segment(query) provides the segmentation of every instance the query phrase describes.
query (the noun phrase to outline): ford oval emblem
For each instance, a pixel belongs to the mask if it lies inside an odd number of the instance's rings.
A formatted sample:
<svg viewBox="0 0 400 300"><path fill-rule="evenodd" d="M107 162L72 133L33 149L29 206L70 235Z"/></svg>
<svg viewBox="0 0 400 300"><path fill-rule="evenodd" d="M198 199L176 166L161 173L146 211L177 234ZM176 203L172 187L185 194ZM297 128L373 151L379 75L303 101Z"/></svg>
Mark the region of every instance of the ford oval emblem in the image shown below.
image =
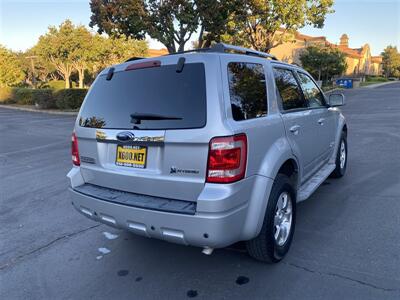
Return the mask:
<svg viewBox="0 0 400 300"><path fill-rule="evenodd" d="M132 132L126 131L122 132L121 132L116 135L118 136L116 136L118 140L124 142L134 140L135 136Z"/></svg>

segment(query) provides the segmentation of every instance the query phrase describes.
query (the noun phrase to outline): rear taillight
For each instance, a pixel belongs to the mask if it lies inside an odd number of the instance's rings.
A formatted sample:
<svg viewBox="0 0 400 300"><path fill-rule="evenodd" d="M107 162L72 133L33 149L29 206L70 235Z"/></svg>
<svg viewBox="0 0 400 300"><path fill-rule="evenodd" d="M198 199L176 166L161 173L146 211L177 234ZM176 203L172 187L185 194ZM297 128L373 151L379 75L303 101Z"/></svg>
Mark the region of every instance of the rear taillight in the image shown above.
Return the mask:
<svg viewBox="0 0 400 300"><path fill-rule="evenodd" d="M72 152L72 161L75 166L80 166L80 160L78 146L78 141L75 132L73 132L72 135L71 154Z"/></svg>
<svg viewBox="0 0 400 300"><path fill-rule="evenodd" d="M233 136L212 138L209 145L209 150L207 174L207 182L216 183L231 183L243 179L245 175L247 155L247 138L245 134L241 134Z"/></svg>

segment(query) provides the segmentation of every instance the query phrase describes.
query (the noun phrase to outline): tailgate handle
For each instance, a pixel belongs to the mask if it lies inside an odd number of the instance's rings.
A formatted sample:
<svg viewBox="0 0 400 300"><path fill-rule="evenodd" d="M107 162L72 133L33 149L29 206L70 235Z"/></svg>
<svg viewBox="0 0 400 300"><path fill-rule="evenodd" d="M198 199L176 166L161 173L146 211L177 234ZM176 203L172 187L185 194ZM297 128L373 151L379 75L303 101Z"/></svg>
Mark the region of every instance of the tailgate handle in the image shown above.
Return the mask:
<svg viewBox="0 0 400 300"><path fill-rule="evenodd" d="M299 125L295 125L290 128L290 132L291 132L295 135L297 135L299 131L300 127Z"/></svg>
<svg viewBox="0 0 400 300"><path fill-rule="evenodd" d="M163 145L165 140L164 133L159 132L155 133L148 133L150 132L136 134L130 131L124 131L120 132L115 135L109 134L108 136L105 131L96 130L96 141L100 143L112 143L117 144L122 142L129 144L136 144L140 143L147 144L154 144Z"/></svg>

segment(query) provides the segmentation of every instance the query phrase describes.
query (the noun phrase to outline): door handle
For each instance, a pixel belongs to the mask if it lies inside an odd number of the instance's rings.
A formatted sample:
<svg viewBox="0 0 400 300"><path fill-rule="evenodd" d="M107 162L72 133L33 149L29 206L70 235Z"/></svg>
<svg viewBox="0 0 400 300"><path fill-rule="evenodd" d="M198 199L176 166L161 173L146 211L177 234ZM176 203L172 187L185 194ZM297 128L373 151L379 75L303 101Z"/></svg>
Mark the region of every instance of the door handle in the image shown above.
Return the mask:
<svg viewBox="0 0 400 300"><path fill-rule="evenodd" d="M290 130L289 128L290 132L291 132L295 135L297 135L299 131L300 127L299 125L295 125L291 127L290 126Z"/></svg>
<svg viewBox="0 0 400 300"><path fill-rule="evenodd" d="M324 118L321 118L318 120L318 124L323 125L325 121L325 119Z"/></svg>

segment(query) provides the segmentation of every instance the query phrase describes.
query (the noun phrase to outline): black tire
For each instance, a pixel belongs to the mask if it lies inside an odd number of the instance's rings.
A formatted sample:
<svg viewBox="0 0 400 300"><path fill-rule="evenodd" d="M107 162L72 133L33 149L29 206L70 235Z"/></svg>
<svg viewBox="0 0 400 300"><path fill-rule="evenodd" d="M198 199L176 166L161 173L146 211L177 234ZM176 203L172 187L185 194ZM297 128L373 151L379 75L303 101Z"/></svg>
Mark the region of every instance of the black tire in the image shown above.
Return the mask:
<svg viewBox="0 0 400 300"><path fill-rule="evenodd" d="M269 198L262 227L260 232L257 237L246 242L246 247L250 256L257 260L269 263L276 263L283 259L290 247L294 232L296 220L296 194L291 181L288 176L282 174L278 174L274 182ZM274 219L276 212L279 197L285 192L287 192L292 205L292 220L290 228L290 232L284 244L279 246L274 237L275 228L274 227Z"/></svg>
<svg viewBox="0 0 400 300"><path fill-rule="evenodd" d="M348 156L347 145L347 139L345 133L342 133L340 141L338 147L336 159L336 163L335 161L336 166L335 170L331 173L331 177L335 178L339 178L344 176L346 171L347 165ZM345 162L343 168L341 165L341 151L342 143L343 143L345 151Z"/></svg>

